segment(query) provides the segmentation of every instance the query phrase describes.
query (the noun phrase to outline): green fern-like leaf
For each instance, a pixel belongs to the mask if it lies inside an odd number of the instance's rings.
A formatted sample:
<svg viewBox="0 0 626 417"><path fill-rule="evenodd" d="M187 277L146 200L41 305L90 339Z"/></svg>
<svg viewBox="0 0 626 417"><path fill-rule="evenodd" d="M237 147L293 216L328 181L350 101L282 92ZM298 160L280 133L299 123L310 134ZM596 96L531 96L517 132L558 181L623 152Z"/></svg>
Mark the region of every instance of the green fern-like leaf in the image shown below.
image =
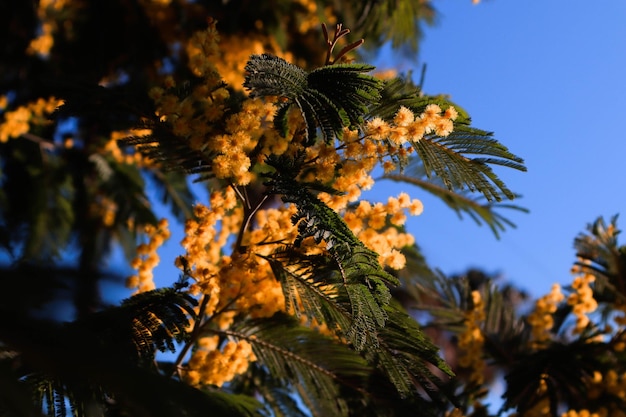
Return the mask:
<svg viewBox="0 0 626 417"><path fill-rule="evenodd" d="M335 416L348 415L348 407L341 395L342 389L351 388L357 392L361 390L372 369L362 357L344 345L307 327L300 326L294 318L286 315L278 314L271 318L248 321L230 330L215 332L236 338L246 340L251 344L260 364L268 369L273 378L280 380L283 385L297 386L305 404L315 404L314 415L331 415Z"/></svg>
<svg viewBox="0 0 626 417"><path fill-rule="evenodd" d="M524 171L523 161L509 152L507 148L492 138L490 133L469 127L456 125L454 131L445 137L429 135L416 142L412 142L429 178L433 173L440 178L449 189L462 189L466 187L471 191L477 191L481 193L490 201L500 201L503 196L512 200L515 196L492 170L491 165L500 165ZM468 157L468 155L482 155L478 157Z"/></svg>
<svg viewBox="0 0 626 417"><path fill-rule="evenodd" d="M154 348L164 351L168 350L175 352L174 342L181 342L187 337L186 329L189 324L189 317L195 317L193 307L197 302L189 295L170 288L165 288L141 293L123 302L120 308L132 317L132 334L133 342L142 356L150 358L154 355Z"/></svg>
<svg viewBox="0 0 626 417"><path fill-rule="evenodd" d="M364 114L368 112L368 105L377 102L382 85L381 81L364 73L371 71L374 67L362 64L344 64L325 66L308 73L300 68L280 58L265 54L252 56L245 68L247 72L244 87L251 90L251 97L277 96L287 98L288 102L280 107L274 120L278 132L286 131L286 121L287 109L294 105L298 107L302 114L306 124L307 143L315 142L317 128L321 130L324 140L329 141L345 127L362 123Z"/></svg>
<svg viewBox="0 0 626 417"><path fill-rule="evenodd" d="M274 275L280 282L285 299L285 307L287 311L293 311L297 317L305 317L309 319L315 319L320 323L325 323L330 330L342 334L341 330L349 329L351 325L351 310L338 303L337 288L340 284L335 269L335 264L329 257L321 255L304 255L292 248L287 248L276 252L267 258L272 268Z"/></svg>
<svg viewBox="0 0 626 417"><path fill-rule="evenodd" d="M423 174L430 180L437 177L449 191L458 191L466 189L472 192L479 192L490 202L505 199L514 199L515 195L493 171L492 166L503 166L522 171L526 170L522 159L513 154L493 137L492 133L471 127L468 114L461 108L443 97L426 96L409 81L398 78L388 82L382 91L380 103L371 109L370 116L377 116L389 120L394 116L400 106L405 106L418 115L429 103L437 104L444 109L453 105L459 114L454 123L454 129L449 135L444 137L428 134L418 141L411 141L417 156L408 166L406 178L415 177L420 178ZM489 223L488 216L480 216Z"/></svg>
<svg viewBox="0 0 626 417"><path fill-rule="evenodd" d="M617 216L613 216L608 224L602 216L587 226L587 232L579 234L573 242L578 256L582 260L578 264L583 270L596 276L595 291L594 297L599 297L599 300L613 302L626 299L626 246L618 244L618 237L620 233L617 223Z"/></svg>
<svg viewBox="0 0 626 417"><path fill-rule="evenodd" d="M179 137L173 134L165 123L158 122L154 122L150 127L152 131L151 135L137 136L130 136L120 141L123 145L130 146L135 146L137 151L141 152L145 156L161 164L163 170L181 171L191 175L201 175L203 179L212 177L211 165L211 161L215 156L212 152L205 152L192 148L186 138Z"/></svg>
<svg viewBox="0 0 626 417"><path fill-rule="evenodd" d="M282 283L287 303L295 309L296 313L323 319L330 329L344 337L388 378L402 396L418 395L419 390L425 390L436 399L438 388L443 385L428 368L428 362L445 372L450 371L437 354L437 348L422 334L414 320L391 304L388 285L397 285L397 279L380 268L377 254L367 248L357 239L339 216L314 196L306 185L294 181L298 171L296 158L279 157L268 159L268 164L276 169L267 184L271 192L281 194L285 202L295 204L298 209L292 220L298 227L299 233L293 248L281 251L268 258L277 277ZM297 249L300 242L310 236L317 242L326 242L327 255L311 257L300 255ZM404 338L392 340L401 332Z"/></svg>
<svg viewBox="0 0 626 417"><path fill-rule="evenodd" d="M304 239L312 236L317 243L324 241L328 252L334 262L340 283L336 287L339 295L346 303L343 308L351 313L350 327L341 329L359 351L368 343L377 344L376 332L378 327L384 326L386 315L383 307L389 302L390 294L387 285L397 285L397 279L383 270L378 262L378 255L364 246L362 242L356 238L340 216L314 196L305 184L297 183L294 178L301 168L294 168L298 161L285 157L272 157L267 160L268 165L273 166L276 170L267 183L271 193L282 195L283 201L295 204L298 209L291 221L298 226L298 235L293 246L298 247Z"/></svg>
<svg viewBox="0 0 626 417"><path fill-rule="evenodd" d="M517 205L498 202L493 202L485 201L484 196L480 195L477 199L471 192L462 190L457 191L451 190L435 178L428 179L425 175L417 175L423 172L419 167L419 160L414 160L411 164L411 175L407 172L396 172L385 174L383 178L398 182L401 182L413 185L422 189L441 199L445 204L456 212L459 217L464 213L468 215L479 225L483 223L487 224L495 236L499 238L501 232L505 231L507 227L514 228L515 224L505 216L501 214L499 210L504 209L514 210L524 212L528 212L528 210Z"/></svg>

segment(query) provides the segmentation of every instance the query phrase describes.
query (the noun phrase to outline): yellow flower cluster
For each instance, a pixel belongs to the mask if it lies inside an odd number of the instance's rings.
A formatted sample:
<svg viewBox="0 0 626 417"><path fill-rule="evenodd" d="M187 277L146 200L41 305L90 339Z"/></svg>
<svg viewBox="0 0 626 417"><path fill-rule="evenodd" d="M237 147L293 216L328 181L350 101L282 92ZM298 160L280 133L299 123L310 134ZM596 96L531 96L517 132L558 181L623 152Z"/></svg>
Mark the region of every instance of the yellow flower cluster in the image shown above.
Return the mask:
<svg viewBox="0 0 626 417"><path fill-rule="evenodd" d="M586 409L583 409L579 410L570 410L561 414L561 417L607 417L607 413L603 413L593 412L593 413ZM626 413L622 415L626 416Z"/></svg>
<svg viewBox="0 0 626 417"><path fill-rule="evenodd" d="M252 318L270 317L277 312L286 310L282 288L274 276L271 268L267 261L257 258L251 252L231 259L223 258L223 265L219 272L218 279L220 290L220 299L217 307L218 311L224 311L218 318L217 323L220 328L227 328L236 314L246 315ZM230 311L225 311L227 307Z"/></svg>
<svg viewBox="0 0 626 417"><path fill-rule="evenodd" d="M118 140L133 136L140 137L149 135L153 132L149 129L130 129L132 130L118 131L114 131L110 133L110 138L103 148L105 152L112 156L115 161L129 165L133 165L139 168L146 168L154 166L155 163L140 152L136 151L130 152L121 149L118 144Z"/></svg>
<svg viewBox="0 0 626 417"><path fill-rule="evenodd" d="M284 310L284 300L281 287L275 279L268 263L262 259L254 256L255 252L241 253L236 252L231 256L221 253L230 238L240 229L243 214L241 207L236 207L237 201L233 191L211 193L211 209L200 205L195 206L196 219L187 221L185 230L186 235L181 243L187 252L185 259L193 272L196 281L191 287L191 293L208 295L210 299L204 313L209 316L216 314L215 320L220 328L227 328L236 313L257 317L268 317L279 311Z"/></svg>
<svg viewBox="0 0 626 417"><path fill-rule="evenodd" d="M38 54L42 56L48 56L54 44L54 33L58 30L56 18L56 15L64 9L70 2L67 0L40 0L37 10L38 17L41 23L40 34L30 42L27 52L30 54Z"/></svg>
<svg viewBox="0 0 626 417"><path fill-rule="evenodd" d="M242 110L232 115L227 119L225 133L214 137L206 143L207 149L214 152L218 155L212 160L212 170L216 177L222 179L227 179L238 185L248 185L254 178L254 174L250 170L252 163L249 156L250 152L255 149L264 133L268 131L266 146L273 147L276 142L287 140L269 132L276 132L269 127L271 123L275 109L273 105L258 99L249 99L244 101Z"/></svg>
<svg viewBox="0 0 626 417"><path fill-rule="evenodd" d="M453 130L453 122L458 116L456 109L450 105L444 112L438 104L429 104L417 118L411 110L403 106L399 109L391 124L378 117L368 121L365 126L364 131L366 136L376 140L387 140L396 146L400 146L410 141L417 142L421 140L425 135L434 134L444 137L449 135Z"/></svg>
<svg viewBox="0 0 626 417"><path fill-rule="evenodd" d="M482 352L485 339L481 330L481 326L486 317L485 310L485 305L480 292L476 290L471 292L472 302L472 308L466 312L466 316L464 322L466 330L459 336L458 346L460 351L458 362L461 367L470 369L471 373L469 379L470 383L478 385L482 384L484 380L484 372L486 365L482 357Z"/></svg>
<svg viewBox="0 0 626 417"><path fill-rule="evenodd" d="M202 293L211 297L205 311L208 316L213 314L219 301L219 286L216 279L222 260L222 249L226 244L229 238L236 230L241 220L241 209L237 207L237 201L235 193L231 188L227 188L223 191L214 191L210 197L210 208L198 203L194 208L194 219L187 220L185 224L185 236L181 242L181 246L187 251L184 258L196 282L190 286L191 293L197 295ZM179 258L177 264L179 268L183 266Z"/></svg>
<svg viewBox="0 0 626 417"><path fill-rule="evenodd" d="M260 210L257 214L257 226L255 231L247 233L243 239L254 247L254 252L250 247L246 253L235 252L230 256L222 253L230 238L241 229L243 211L237 204L236 194L231 187L223 192L212 192L210 199L210 208L200 205L195 206L195 219L187 221L185 229L186 236L181 243L187 252L184 258L196 281L189 289L194 294L201 294L209 299L203 313L218 329L228 329L236 316L247 316L252 318L269 317L285 309L282 288L274 276L269 264L257 254L276 244L266 245L267 241L255 241L263 236L273 240L294 239L296 234L283 232L294 229L289 220L291 211L286 209L272 209ZM188 366L187 379L194 384L212 384L220 386L246 370L249 362L255 360L247 343L239 340L238 344L230 341L222 351L207 345L196 351Z"/></svg>
<svg viewBox="0 0 626 417"><path fill-rule="evenodd" d="M188 41L185 49L190 70L196 75L203 78L203 82L195 85L188 96L180 97L175 90L176 82L171 76L166 77L163 83L163 87L155 87L150 90L149 94L157 106L157 114L162 122L168 123L176 136L187 139L190 146L194 149L203 150L214 132L216 121L220 120L224 113L225 103L229 96L228 90L221 88L221 80L213 62L217 60L219 53L217 44L219 36L215 28L216 22L211 19L206 30L196 32Z"/></svg>
<svg viewBox="0 0 626 417"><path fill-rule="evenodd" d="M293 243L297 235L297 229L292 223L291 218L295 213L297 209L294 205L272 208L262 209L257 212L254 219L255 223L254 229L247 233L245 242L249 245L254 246L254 252L263 255L268 255L281 245Z"/></svg>
<svg viewBox="0 0 626 417"><path fill-rule="evenodd" d="M607 401L602 403L600 407L594 411L588 410L569 410L560 417L626 417L626 412L621 405L626 398L626 374L618 374L615 370L611 369L604 374L596 370L588 382L589 388L587 395L590 401L596 400L608 394L617 400L614 402Z"/></svg>
<svg viewBox="0 0 626 417"><path fill-rule="evenodd" d="M185 48L187 56L189 69L197 76L205 78L208 81L219 81L214 62L219 61L219 52L218 43L220 39L216 26L217 22L213 19L209 19L207 29L195 32L188 41Z"/></svg>
<svg viewBox="0 0 626 417"><path fill-rule="evenodd" d="M156 87L151 90L150 95L156 103L161 121L168 123L176 136L187 139L192 148L213 153L212 167L213 173L217 178L227 180L236 185L247 185L255 178L251 170L255 162L261 162L266 154L281 154L289 148L291 135L283 138L271 127L275 109L270 100L250 99L244 100L241 110L229 116L224 125L215 122L222 121L229 96L228 90L220 87L221 80L214 63L232 63L234 58L215 59L221 54L219 47L224 48L222 41L218 47L219 37L215 28L215 21L211 21L207 30L195 33L187 44L186 49L190 68L196 75L204 78L204 83L194 87L189 96L181 97L174 93L175 81L170 77L166 79L164 87ZM259 148L259 160L251 161L250 156L251 150ZM291 116L290 123L292 133L296 131L294 123L299 121ZM225 48L233 53L243 53L243 48ZM241 68L237 67L236 73L243 77L243 67L246 61L242 61ZM244 52L245 58L249 59L249 52ZM265 47L259 44L259 53Z"/></svg>
<svg viewBox="0 0 626 417"><path fill-rule="evenodd" d="M16 138L30 131L31 124L40 126L50 123L46 116L50 114L63 104L63 100L56 99L54 96L47 99L40 98L33 102L18 107L14 110L4 112L4 120L0 125L0 142L6 142L11 138Z"/></svg>
<svg viewBox="0 0 626 417"><path fill-rule="evenodd" d="M534 310L528 317L528 322L531 327L531 334L532 342L534 345L542 343L550 339L550 332L554 324L553 314L557 311L558 306L566 297L562 294L560 284L553 284L550 293L540 298L536 301Z"/></svg>
<svg viewBox="0 0 626 417"><path fill-rule="evenodd" d="M419 215L423 210L422 202L416 199L411 200L407 193L399 193L398 198L390 197L385 205L379 202L372 204L362 199L354 209L345 210L344 219L352 231L366 246L379 254L379 261L383 267L387 266L398 271L404 267L406 260L399 250L414 243L414 237L410 234L400 232L396 226L402 226L407 219L403 209L407 209L411 215Z"/></svg>
<svg viewBox="0 0 626 417"><path fill-rule="evenodd" d="M298 5L303 9L301 15L300 22L298 26L298 31L301 33L305 33L312 29L315 29L319 27L321 23L319 19L317 1L313 0L296 0L294 3Z"/></svg>
<svg viewBox="0 0 626 417"><path fill-rule="evenodd" d="M155 288L153 277L153 270L159 263L160 259L157 253L158 248L170 237L170 233L167 219L161 219L156 227L152 225L146 225L144 231L148 238L148 242L139 244L137 248L137 255L131 262L131 266L137 270L137 274L128 278L126 284L128 288L135 289L137 293L151 290Z"/></svg>
<svg viewBox="0 0 626 417"><path fill-rule="evenodd" d="M100 195L90 204L89 211L90 216L94 218L100 218L102 223L106 227L111 227L114 225L117 213L118 207L114 201L110 199L105 196Z"/></svg>
<svg viewBox="0 0 626 417"><path fill-rule="evenodd" d="M293 55L287 52L283 52L274 37L259 33L250 33L244 35L240 34L230 36L226 35L222 35L219 44L220 59L216 60L216 66L219 73L227 84L234 89L241 90L243 86L245 72L244 68L251 55L256 54L268 53L282 58L290 62L294 61Z"/></svg>
<svg viewBox="0 0 626 417"><path fill-rule="evenodd" d="M207 325L225 331L237 317L267 317L285 309L282 289L264 256L272 253L281 245L293 243L298 229L290 222L296 207L289 205L275 205L257 210L250 223L244 222L244 211L237 201L237 190L255 180L256 166L264 164L266 155L292 154L301 149L303 118L295 108L288 115L288 134L283 138L273 127L274 104L271 99L245 99L240 110L224 116L228 92L217 83L218 70L229 83L238 85L243 79L243 68L250 54L279 50L269 39L255 34L249 39L223 37L219 45L215 25L212 21L209 29L192 37L186 47L189 65L194 74L206 80L202 85L194 88L188 97L180 97L174 93L175 82L171 78L165 80L164 88L154 88L150 94L157 104L160 119L171 126L173 133L188 140L193 148L212 154L212 169L215 176L231 184L231 188L211 193L209 206L197 205L194 209L195 218L186 222L185 237L181 243L187 253L177 261L196 280L189 289L192 294L204 297L202 318ZM404 267L405 259L399 250L414 243L414 236L400 231L406 220L406 212L417 216L423 209L421 202L403 193L383 203L356 202L363 192L373 185L372 170L386 158L406 158L413 150L409 142L421 140L427 134L448 135L452 130L456 112L453 106L443 111L438 105L428 105L417 118L408 108L401 108L390 123L375 119L367 123L363 133L345 128L341 140L334 143L320 142L306 148L307 167L299 180L324 182L342 192L341 196L319 193L319 198L342 215L357 237L379 254L381 265L397 269ZM242 343L228 342L220 351L217 338L196 349L185 375L191 383L221 385L246 369L253 357ZM325 250L310 239L302 244L305 251ZM324 324L301 318L308 325L329 333ZM234 240L238 244L231 255L224 253L224 248ZM478 295L478 309L484 308Z"/></svg>
<svg viewBox="0 0 626 417"><path fill-rule="evenodd" d="M231 380L237 375L244 373L248 368L250 362L256 361L256 357L253 352L250 343L244 340L234 341L227 341L221 350L218 347L219 340L217 336L201 338L198 342L198 347L191 356L189 363L189 369L185 373L185 378L187 382L195 386L208 385L214 385L220 387L225 383Z"/></svg>
<svg viewBox="0 0 626 417"><path fill-rule="evenodd" d="M571 293L567 300L568 305L572 306L572 311L576 318L576 324L572 334L581 334L590 322L588 314L596 310L598 305L593 296L593 290L590 285L595 281L595 276L584 271L580 266L577 265L572 268L572 273L576 275L571 286L575 292Z"/></svg>

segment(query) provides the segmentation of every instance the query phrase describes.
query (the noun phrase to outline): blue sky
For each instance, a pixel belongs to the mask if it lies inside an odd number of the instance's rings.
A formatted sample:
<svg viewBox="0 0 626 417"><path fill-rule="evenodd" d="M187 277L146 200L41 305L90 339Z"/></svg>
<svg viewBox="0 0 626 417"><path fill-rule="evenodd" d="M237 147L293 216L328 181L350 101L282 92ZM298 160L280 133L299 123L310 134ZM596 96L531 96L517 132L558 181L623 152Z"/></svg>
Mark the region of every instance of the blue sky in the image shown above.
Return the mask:
<svg viewBox="0 0 626 417"><path fill-rule="evenodd" d="M626 195L623 181L626 162L626 134L621 127L626 101L626 28L626 1L606 0L600 3L578 0L484 0L476 6L469 0L434 0L439 16L437 26L427 28L418 57L384 54L378 68L393 67L418 74L423 62L428 65L423 89L429 94L445 93L470 113L475 127L495 132L495 137L526 162L528 173L498 168L497 173L513 191L524 196L515 202L529 209L530 213L502 212L518 226L504 232L498 241L485 225L479 226L467 216L463 220L437 200L414 188L379 182L380 199L403 190L424 201L425 209L421 216L409 219L408 227L417 239L431 265L448 274L461 273L472 267L499 274L537 297L547 292L553 282L568 283L572 280L569 270L575 258L572 239L600 215L608 218L621 212L621 227L626 230ZM157 285L170 285L179 274L172 264L174 257L181 254L179 230L160 252L163 261L156 271Z"/></svg>
<svg viewBox="0 0 626 417"><path fill-rule="evenodd" d="M432 198L423 198L418 190L412 190L411 195L424 199L425 213L409 222L409 228L415 234L429 261L447 273L460 273L471 267L501 273L504 279L513 282L537 296L547 291L552 282L568 283L572 280L569 270L574 259L573 238L600 215L608 219L621 211L621 227L626 230L626 194L624 184L626 157L626 134L621 126L626 102L626 1L608 0L603 2L538 0L487 0L473 6L469 0L440 0L433 3L439 12L437 26L428 28L418 57L389 57L389 62L403 71L414 69L417 74L423 62L428 65L423 89L428 94L445 93L470 113L475 127L495 132L495 137L527 162L528 172L524 173L506 169L496 171L510 188L523 196L515 202L529 209L530 213L502 212L517 224L517 229L509 229L497 240L486 226L479 227L469 218L459 221L456 214Z"/></svg>

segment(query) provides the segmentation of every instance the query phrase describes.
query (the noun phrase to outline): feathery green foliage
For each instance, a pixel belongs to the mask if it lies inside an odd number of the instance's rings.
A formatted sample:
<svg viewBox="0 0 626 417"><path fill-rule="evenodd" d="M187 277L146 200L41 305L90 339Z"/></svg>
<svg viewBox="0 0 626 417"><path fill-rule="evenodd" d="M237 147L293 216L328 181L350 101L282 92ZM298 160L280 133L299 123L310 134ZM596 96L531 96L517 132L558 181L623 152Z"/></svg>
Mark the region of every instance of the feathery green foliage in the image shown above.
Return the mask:
<svg viewBox="0 0 626 417"><path fill-rule="evenodd" d="M482 195L476 198L472 193L467 190L452 191L436 178L428 179L423 172L423 167L420 160L412 159L410 166L411 173L405 172L394 172L382 175L384 179L410 184L430 193L438 198L457 213L459 217L462 217L462 213L466 213L471 218L479 225L483 222L487 224L496 237L499 238L501 232L505 231L507 227L515 227L514 223L502 214L500 213L499 209L509 209L524 212L528 212L528 210L515 204L501 203L502 197L496 201L487 201Z"/></svg>
<svg viewBox="0 0 626 417"><path fill-rule="evenodd" d="M247 321L233 329L223 331L215 330L216 333L248 341L252 346L260 365L267 369L270 376L284 385L297 386L305 402L321 408L314 411L319 415L347 415L348 407L341 393L345 389L354 390L353 395L364 389L365 382L372 369L363 358L343 344L308 327L301 326L293 317L277 313L273 318Z"/></svg>
<svg viewBox="0 0 626 417"><path fill-rule="evenodd" d="M314 196L305 184L299 183L294 179L301 169L297 161L288 157L268 158L267 164L276 169L266 184L270 193L281 195L284 202L295 204L298 210L291 221L298 226L298 236L293 244L297 248L304 239L311 237L318 243L324 241L327 249L335 264L339 285L335 284L338 300L344 299L348 304L344 307L351 315L349 328L343 328L344 335L353 343L357 350L361 350L365 344L377 343L376 333L378 328L384 327L386 316L383 307L389 303L390 295L387 285L397 283L395 278L383 270L378 263L378 255L366 247L359 241L341 218L331 209Z"/></svg>
<svg viewBox="0 0 626 417"><path fill-rule="evenodd" d="M287 302L299 314L324 319L329 328L344 337L385 375L402 396L415 395L418 389L423 389L434 398L440 398L438 391L443 385L426 364L433 364L440 370L450 374L450 370L438 354L438 348L428 341L412 318L390 303L390 294L387 285L397 285L397 279L380 268L376 254L367 248L356 238L338 215L315 197L305 184L298 183L293 179L300 169L292 170L297 161L283 157L271 159L268 164L276 169L266 184L272 193L282 194L284 201L295 204L299 209L291 221L298 225L299 234L293 248L276 254L269 258L277 277L281 281ZM325 241L329 256L302 256L297 253L298 242L310 236L317 242ZM283 171L290 167L289 174Z"/></svg>
<svg viewBox="0 0 626 417"><path fill-rule="evenodd" d="M375 68L364 64L340 64L324 66L307 74L304 70L280 58L265 54L252 56L245 68L246 76L244 87L250 90L250 97L278 96L289 100L280 106L275 117L275 124L278 132L286 131L287 111L291 105L297 105L306 123L307 142L311 144L315 142L316 130L320 128L325 142L330 142L336 133L340 133L343 127L358 126L363 122L363 116L367 111L367 105L378 102L379 92L382 88L382 81L365 74Z"/></svg>
<svg viewBox="0 0 626 417"><path fill-rule="evenodd" d="M260 405L248 397L212 392L204 393L165 377L152 370L155 350L173 349L187 334L185 330L189 317L194 315L192 298L176 289L167 288L143 293L128 299L119 307L115 307L66 325L52 325L48 322L34 319L25 319L11 324L3 322L0 328L13 344L21 347L26 362L39 364L40 373L33 372L27 365L16 368L25 384L8 387L19 396L25 387L33 393L35 400L33 411L42 408L51 416L65 417L70 410L74 416L88 417L98 410L118 410L140 416L200 416L208 408L218 416L256 416ZM34 356L44 345L47 354L41 356ZM2 377L17 370L2 368ZM11 361L11 356L1 360L3 366ZM1 406L7 404L5 398L1 397ZM99 359L94 364L92 357Z"/></svg>
<svg viewBox="0 0 626 417"><path fill-rule="evenodd" d="M493 171L492 166L503 166L522 171L526 170L522 159L512 153L503 145L493 138L492 133L471 127L469 116L461 107L442 97L425 96L418 87L411 82L400 78L396 78L387 82L382 92L379 104L371 109L370 114L388 120L392 118L400 107L405 106L418 115L429 104L436 104L444 109L453 105L459 114L454 123L454 130L448 135L443 137L428 133L418 141L411 141L417 155L409 164L406 173L395 178L399 180L409 179L416 176L415 184L424 174L429 181L434 180L441 181L449 191L457 192L466 189L472 192L479 192L490 202L505 199L514 199L515 195ZM449 204L455 209L465 207L469 213L476 212L476 207L470 208L468 204L459 205L461 200L457 199L457 204ZM497 225L488 213L479 214L489 225ZM449 201L450 197L437 192L437 195ZM433 188L429 186L429 191L434 192Z"/></svg>

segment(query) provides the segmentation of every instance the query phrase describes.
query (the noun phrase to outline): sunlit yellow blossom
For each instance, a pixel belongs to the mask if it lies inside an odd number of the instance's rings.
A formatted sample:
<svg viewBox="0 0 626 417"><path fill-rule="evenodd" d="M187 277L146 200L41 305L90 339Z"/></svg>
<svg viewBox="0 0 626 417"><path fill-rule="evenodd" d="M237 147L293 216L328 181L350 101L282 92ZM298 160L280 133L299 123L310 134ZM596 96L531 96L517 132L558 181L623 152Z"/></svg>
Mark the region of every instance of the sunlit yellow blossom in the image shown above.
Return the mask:
<svg viewBox="0 0 626 417"><path fill-rule="evenodd" d="M485 305L482 299L480 292L475 290L471 294L472 302L471 307L465 314L465 331L459 335L459 339L458 346L460 351L459 360L459 365L463 367L471 369L470 382L477 385L483 384L484 378L484 372L486 365L482 357L482 350L485 340L481 330L482 323L485 319Z"/></svg>
<svg viewBox="0 0 626 417"><path fill-rule="evenodd" d="M405 127L412 123L415 117L412 111L405 106L401 106L394 117L393 121L395 125Z"/></svg>
<svg viewBox="0 0 626 417"><path fill-rule="evenodd" d="M214 385L220 387L225 383L233 379L236 375L244 373L247 369L250 362L256 361L256 357L253 352L250 343L244 340L237 341L229 341L223 346L221 350L214 347L216 342L212 341L201 344L191 357L185 374L185 378L188 383L195 385Z"/></svg>
<svg viewBox="0 0 626 417"><path fill-rule="evenodd" d="M409 206L409 213L414 216L419 215L422 213L424 208L422 202L419 200L416 199L412 200Z"/></svg>
<svg viewBox="0 0 626 417"><path fill-rule="evenodd" d="M550 293L542 297L535 302L535 310L529 315L527 320L531 327L531 332L533 344L537 345L550 339L550 332L554 323L553 315L556 311L559 303L563 301L566 297L561 293L561 288L559 284L553 284Z"/></svg>
<svg viewBox="0 0 626 417"><path fill-rule="evenodd" d="M390 126L384 120L379 117L376 117L371 120L367 122L364 129L365 135L371 137L372 139L379 140L385 139L388 135L390 130Z"/></svg>
<svg viewBox="0 0 626 417"><path fill-rule="evenodd" d="M572 307L572 311L576 318L576 325L573 331L574 334L578 334L583 332L590 322L587 314L596 310L597 306L597 302L593 296L593 291L590 286L595 280L595 276L583 272L581 275L575 277L571 287L576 291L568 296L567 303Z"/></svg>
<svg viewBox="0 0 626 417"><path fill-rule="evenodd" d="M155 288L153 280L153 271L160 261L157 251L170 236L167 219L161 219L156 227L151 225L147 225L144 230L145 233L148 238L148 242L140 244L137 248L137 255L131 262L131 267L137 270L137 274L128 278L126 282L127 287L134 289L138 292L143 292L151 290Z"/></svg>
<svg viewBox="0 0 626 417"><path fill-rule="evenodd" d="M452 106L451 106L447 108L444 113L444 117L453 121L458 117L458 113L454 107Z"/></svg>
<svg viewBox="0 0 626 417"><path fill-rule="evenodd" d="M48 99L41 98L22 106L17 107L15 110L7 111L3 114L4 120L0 125L0 142L6 142L11 138L16 138L30 131L31 125L43 126L51 122L47 119L47 115L55 111L55 109L63 105L63 101L50 96Z"/></svg>

